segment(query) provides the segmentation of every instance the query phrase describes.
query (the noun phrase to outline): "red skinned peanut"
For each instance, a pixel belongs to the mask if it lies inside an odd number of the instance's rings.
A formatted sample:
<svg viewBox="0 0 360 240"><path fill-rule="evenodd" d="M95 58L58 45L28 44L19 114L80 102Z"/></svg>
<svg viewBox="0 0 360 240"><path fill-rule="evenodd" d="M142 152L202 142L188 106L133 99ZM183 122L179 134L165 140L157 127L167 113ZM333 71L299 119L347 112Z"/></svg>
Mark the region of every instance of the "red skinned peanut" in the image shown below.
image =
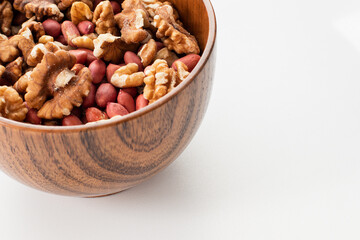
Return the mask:
<svg viewBox="0 0 360 240"><path fill-rule="evenodd" d="M82 109L80 107L76 107L72 109L74 110L71 111L71 115L73 115L79 118L81 118L82 114Z"/></svg>
<svg viewBox="0 0 360 240"><path fill-rule="evenodd" d="M25 121L30 123L33 124L41 125L42 121L37 115L37 110L35 109L29 109L27 114L26 117Z"/></svg>
<svg viewBox="0 0 360 240"><path fill-rule="evenodd" d="M76 49L78 50L70 50L69 52L75 56L77 60L76 63L79 64L85 64L87 60L87 52L80 50Z"/></svg>
<svg viewBox="0 0 360 240"><path fill-rule="evenodd" d="M122 66L120 65L110 64L107 66L106 73L107 81L110 82L112 76L115 72L117 70Z"/></svg>
<svg viewBox="0 0 360 240"><path fill-rule="evenodd" d="M95 27L95 26L92 22L88 21L83 21L79 23L77 27L78 27L80 33L83 35L94 33Z"/></svg>
<svg viewBox="0 0 360 240"><path fill-rule="evenodd" d="M119 3L115 1L110 1L111 4L113 9L114 15L118 14L119 12L120 14L121 8Z"/></svg>
<svg viewBox="0 0 360 240"><path fill-rule="evenodd" d="M129 113L134 112L135 110L135 102L132 96L128 93L122 90L120 90L120 91L117 98L117 102L126 108Z"/></svg>
<svg viewBox="0 0 360 240"><path fill-rule="evenodd" d="M195 67L199 61L201 57L199 55L195 54L190 54L186 56L177 60L182 62L188 67L188 71L191 72ZM177 69L175 65L176 60L171 67L177 71Z"/></svg>
<svg viewBox="0 0 360 240"><path fill-rule="evenodd" d="M87 122L94 122L102 120L108 119L108 118L107 114L103 112L97 108L93 107L86 109L86 118Z"/></svg>
<svg viewBox="0 0 360 240"><path fill-rule="evenodd" d="M149 104L149 101L148 100L144 98L143 94L142 94L138 96L136 100L136 110L139 110L145 107Z"/></svg>
<svg viewBox="0 0 360 240"><path fill-rule="evenodd" d="M80 36L80 33L78 29L75 24L70 21L66 20L61 25L61 30L63 35L64 35L66 42L70 45L74 47L77 47L72 43L72 39L73 39Z"/></svg>
<svg viewBox="0 0 360 240"><path fill-rule="evenodd" d="M158 51L165 47L165 45L161 42L156 42L157 50Z"/></svg>
<svg viewBox="0 0 360 240"><path fill-rule="evenodd" d="M121 90L128 93L129 94L134 98L138 95L138 91L136 87L131 87L129 88L122 88Z"/></svg>
<svg viewBox="0 0 360 240"><path fill-rule="evenodd" d="M106 107L109 102L115 102L117 94L117 92L115 88L112 84L108 83L104 83L100 85L97 90L96 93L95 99L98 106L102 108Z"/></svg>
<svg viewBox="0 0 360 240"><path fill-rule="evenodd" d="M108 103L106 108L106 112L110 119L111 118L117 116L123 116L129 114L129 113L125 107L120 104L116 103Z"/></svg>
<svg viewBox="0 0 360 240"><path fill-rule="evenodd" d="M103 79L105 75L106 71L106 65L103 61L98 59L98 60L93 61L89 66L93 80L93 83L96 84L100 83Z"/></svg>
<svg viewBox="0 0 360 240"><path fill-rule="evenodd" d="M69 126L82 125L82 123L80 119L77 116L71 115L68 116L62 119L62 126Z"/></svg>
<svg viewBox="0 0 360 240"><path fill-rule="evenodd" d="M57 41L63 44L64 45L68 45L68 43L66 41L64 36L62 35L59 36L59 37L55 39Z"/></svg>
<svg viewBox="0 0 360 240"><path fill-rule="evenodd" d="M95 57L92 50L87 49L83 48L79 48L78 50L81 50L87 52L88 56L87 54L87 59L86 64L89 65L94 61L98 59L98 58Z"/></svg>
<svg viewBox="0 0 360 240"><path fill-rule="evenodd" d="M125 64L134 63L136 63L138 65L139 69L139 71L143 71L143 65L142 65L140 57L137 56L134 52L128 51L127 51L124 56L124 58Z"/></svg>
<svg viewBox="0 0 360 240"><path fill-rule="evenodd" d="M91 84L90 91L87 97L84 98L83 102L82 107L85 108L93 107L95 104L95 100L96 88L94 84Z"/></svg>
<svg viewBox="0 0 360 240"><path fill-rule="evenodd" d="M61 33L61 25L57 21L50 19L46 19L42 24L47 35L49 35L55 38L55 39L59 37Z"/></svg>

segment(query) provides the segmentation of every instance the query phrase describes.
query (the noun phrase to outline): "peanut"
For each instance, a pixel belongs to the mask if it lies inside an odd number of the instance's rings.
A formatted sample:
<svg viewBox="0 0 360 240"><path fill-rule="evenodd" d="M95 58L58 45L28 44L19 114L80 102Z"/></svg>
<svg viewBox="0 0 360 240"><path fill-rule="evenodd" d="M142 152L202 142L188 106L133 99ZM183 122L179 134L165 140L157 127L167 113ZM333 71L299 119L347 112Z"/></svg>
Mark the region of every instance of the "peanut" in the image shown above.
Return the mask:
<svg viewBox="0 0 360 240"><path fill-rule="evenodd" d="M87 122L94 122L102 120L108 119L108 116L103 112L97 108L93 107L86 109L86 118Z"/></svg>
<svg viewBox="0 0 360 240"><path fill-rule="evenodd" d="M110 63L107 67L106 72L106 76L108 81L110 82L111 78L115 72L117 70L121 67L125 65L124 64L118 65L112 64Z"/></svg>
<svg viewBox="0 0 360 240"><path fill-rule="evenodd" d="M29 123L34 124L41 125L42 121L37 115L37 110L35 109L29 109L27 114L26 117L25 121Z"/></svg>
<svg viewBox="0 0 360 240"><path fill-rule="evenodd" d="M63 44L64 45L68 45L67 41L66 41L64 36L62 35L61 35L55 39L57 41Z"/></svg>
<svg viewBox="0 0 360 240"><path fill-rule="evenodd" d="M79 107L74 107L72 111L71 110L71 115L73 115L79 118L80 119L82 115L82 109Z"/></svg>
<svg viewBox="0 0 360 240"><path fill-rule="evenodd" d="M57 21L50 19L46 19L42 24L47 35L49 35L55 38L59 37L61 33L61 25Z"/></svg>
<svg viewBox="0 0 360 240"><path fill-rule="evenodd" d="M88 21L83 21L79 23L77 27L78 27L80 33L83 35L94 33L95 27L95 26L92 22Z"/></svg>
<svg viewBox="0 0 360 240"><path fill-rule="evenodd" d="M143 71L144 68L143 67L140 57L139 57L134 53L130 51L127 51L124 56L124 58L125 64L134 63L136 63L138 65L139 69L139 71Z"/></svg>
<svg viewBox="0 0 360 240"><path fill-rule="evenodd" d="M86 64L89 65L94 61L98 59L98 58L95 57L92 50L87 49L83 48L79 48L78 50L81 50L87 52L88 55L87 56Z"/></svg>
<svg viewBox="0 0 360 240"><path fill-rule="evenodd" d="M118 14L119 12L120 14L121 8L118 2L112 1L110 1L111 4L113 9L114 15Z"/></svg>
<svg viewBox="0 0 360 240"><path fill-rule="evenodd" d="M156 42L157 47L157 51L158 51L165 47L165 45L161 42Z"/></svg>
<svg viewBox="0 0 360 240"><path fill-rule="evenodd" d="M77 116L71 115L68 116L62 119L62 126L69 126L82 125L82 123L80 119Z"/></svg>
<svg viewBox="0 0 360 240"><path fill-rule="evenodd" d="M71 46L75 47L76 46L72 43L72 39L73 39L80 36L80 32L79 31L75 25L75 24L70 21L66 20L61 25L61 29L62 33L64 36L67 43Z"/></svg>
<svg viewBox="0 0 360 240"><path fill-rule="evenodd" d="M103 79L105 75L106 71L106 65L102 60L98 59L98 60L93 61L89 66L93 80L93 83L96 84L100 83Z"/></svg>
<svg viewBox="0 0 360 240"><path fill-rule="evenodd" d="M108 83L104 83L100 85L97 90L96 93L95 99L98 106L102 108L106 107L106 105L110 102L115 102L117 94L117 92L115 88L112 84Z"/></svg>
<svg viewBox="0 0 360 240"><path fill-rule="evenodd" d="M139 110L145 107L149 104L149 101L148 100L144 98L143 94L139 95L136 99L136 110Z"/></svg>
<svg viewBox="0 0 360 240"><path fill-rule="evenodd" d="M107 115L111 118L117 116L123 116L129 114L129 113L125 107L118 103L108 103L106 109L106 111Z"/></svg>
<svg viewBox="0 0 360 240"><path fill-rule="evenodd" d="M95 100L96 88L94 84L91 84L90 91L87 97L84 98L83 102L82 107L85 108L93 107L95 104Z"/></svg>
<svg viewBox="0 0 360 240"><path fill-rule="evenodd" d="M78 50L70 50L69 52L75 56L77 60L76 63L79 64L85 64L87 59L87 53L84 51L80 50L76 49Z"/></svg>
<svg viewBox="0 0 360 240"><path fill-rule="evenodd" d="M201 57L199 55L195 54L190 54L186 56L177 60L182 62L188 67L188 71L190 72L195 68ZM171 67L177 71L177 69L175 65L176 60Z"/></svg>
<svg viewBox="0 0 360 240"><path fill-rule="evenodd" d="M138 91L136 87L131 87L129 88L122 88L121 90L128 93L129 94L134 98L138 95Z"/></svg>
<svg viewBox="0 0 360 240"><path fill-rule="evenodd" d="M135 110L135 102L132 96L128 93L122 90L120 90L120 91L117 98L117 102L126 108L129 113L134 112Z"/></svg>

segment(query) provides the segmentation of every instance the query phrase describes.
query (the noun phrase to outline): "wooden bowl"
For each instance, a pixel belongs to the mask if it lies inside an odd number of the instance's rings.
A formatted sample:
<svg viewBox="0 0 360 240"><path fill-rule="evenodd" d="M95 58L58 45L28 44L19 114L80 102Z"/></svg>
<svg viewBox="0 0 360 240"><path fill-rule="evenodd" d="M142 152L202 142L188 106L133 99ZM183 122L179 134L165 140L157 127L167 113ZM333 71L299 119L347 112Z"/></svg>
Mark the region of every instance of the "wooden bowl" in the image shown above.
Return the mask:
<svg viewBox="0 0 360 240"><path fill-rule="evenodd" d="M124 117L90 125L67 127L57 127L39 126L22 123L0 118L0 168L6 173L24 184L43 191L62 195L84 197L103 196L119 192L134 186L150 178L174 161L189 143L196 132L202 120L209 101L215 65L215 55L216 21L213 9L209 0L173 0L185 25L198 39L202 52L202 58L187 80L182 83L173 91L152 105Z"/></svg>

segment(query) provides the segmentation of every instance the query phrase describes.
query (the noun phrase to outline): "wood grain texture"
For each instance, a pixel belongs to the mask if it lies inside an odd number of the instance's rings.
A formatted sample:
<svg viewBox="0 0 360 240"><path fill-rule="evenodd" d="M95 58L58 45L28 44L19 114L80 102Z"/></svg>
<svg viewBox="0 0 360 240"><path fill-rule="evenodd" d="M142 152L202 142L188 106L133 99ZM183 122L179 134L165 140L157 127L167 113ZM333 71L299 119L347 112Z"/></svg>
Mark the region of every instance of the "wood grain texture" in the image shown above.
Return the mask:
<svg viewBox="0 0 360 240"><path fill-rule="evenodd" d="M4 172L27 185L40 190L52 193L70 196L89 197L106 195L118 192L134 186L150 178L175 160L188 144L196 132L204 116L210 96L215 65L215 53L216 23L214 13L209 0L173 0L185 24L196 36L203 51L202 59L186 81L171 93L150 106L120 119L115 119L92 125L59 128L53 127L35 126L22 123L17 123L6 119L0 118L0 167Z"/></svg>

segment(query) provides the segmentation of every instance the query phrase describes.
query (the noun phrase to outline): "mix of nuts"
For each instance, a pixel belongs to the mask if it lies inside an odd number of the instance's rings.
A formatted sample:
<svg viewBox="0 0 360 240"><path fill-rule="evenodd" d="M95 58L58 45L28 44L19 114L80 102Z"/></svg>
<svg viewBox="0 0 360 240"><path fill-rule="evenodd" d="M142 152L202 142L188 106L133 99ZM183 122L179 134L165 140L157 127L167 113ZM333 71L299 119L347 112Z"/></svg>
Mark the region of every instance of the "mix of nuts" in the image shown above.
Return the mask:
<svg viewBox="0 0 360 240"><path fill-rule="evenodd" d="M179 14L170 2L162 0L121 0L115 1L83 0L0 0L0 116L17 121L54 126L79 125L125 115L145 107L159 99L171 91L185 79L200 60L200 50L196 38L185 29L179 19Z"/></svg>

